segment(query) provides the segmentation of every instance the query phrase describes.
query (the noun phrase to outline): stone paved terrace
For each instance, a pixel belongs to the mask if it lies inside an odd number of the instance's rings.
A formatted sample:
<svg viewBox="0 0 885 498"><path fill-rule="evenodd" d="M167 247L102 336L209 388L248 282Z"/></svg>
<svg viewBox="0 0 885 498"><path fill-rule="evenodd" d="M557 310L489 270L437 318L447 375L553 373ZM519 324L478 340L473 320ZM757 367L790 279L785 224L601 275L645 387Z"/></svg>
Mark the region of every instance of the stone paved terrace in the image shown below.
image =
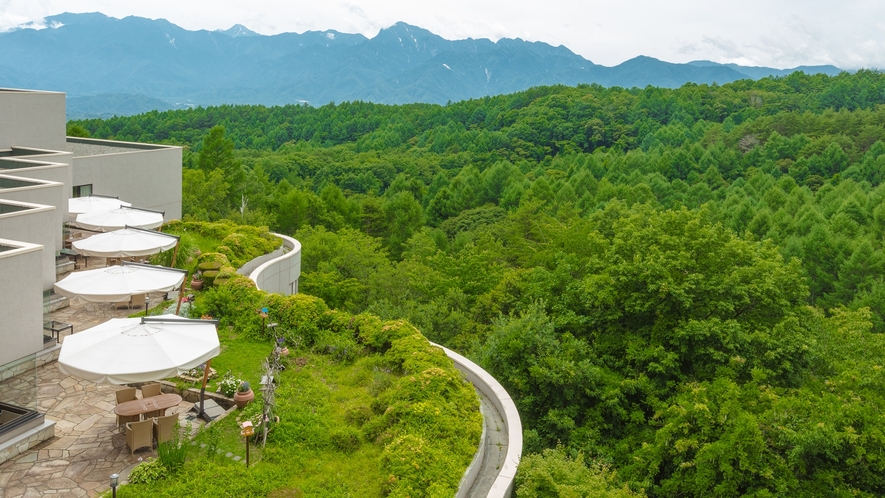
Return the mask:
<svg viewBox="0 0 885 498"><path fill-rule="evenodd" d="M156 456L156 449L142 449L131 455L123 433L116 428L116 418L112 411L116 403L114 394L121 386L101 385L61 374L55 361L38 369L38 409L46 414L46 419L56 421L55 437L28 451L0 465L0 498L35 497L53 494L76 497L96 496L109 488L109 476L114 473L128 476L128 471L143 458ZM178 406L169 410L167 414L178 413L184 418L192 403L183 402Z"/></svg>
<svg viewBox="0 0 885 498"><path fill-rule="evenodd" d="M102 385L61 374L55 361L37 368L37 409L46 414L46 419L56 422L54 437L0 465L0 498L54 496L77 497L96 496L109 489L109 476L114 473L121 474L121 483L131 469L142 459L156 456L156 449L141 449L132 456L125 442L125 435L116 429L116 418L112 411L116 403L114 392L123 386ZM115 309L107 303L73 303L68 307L52 312L51 319L73 324L76 333L115 317L124 317L138 310ZM167 414L178 413L183 422L189 422L187 414L193 403L183 402L179 406L168 410ZM89 270L102 264L96 258L89 258ZM162 297L161 293L150 295L151 303L159 303ZM65 331L60 341L69 335Z"/></svg>

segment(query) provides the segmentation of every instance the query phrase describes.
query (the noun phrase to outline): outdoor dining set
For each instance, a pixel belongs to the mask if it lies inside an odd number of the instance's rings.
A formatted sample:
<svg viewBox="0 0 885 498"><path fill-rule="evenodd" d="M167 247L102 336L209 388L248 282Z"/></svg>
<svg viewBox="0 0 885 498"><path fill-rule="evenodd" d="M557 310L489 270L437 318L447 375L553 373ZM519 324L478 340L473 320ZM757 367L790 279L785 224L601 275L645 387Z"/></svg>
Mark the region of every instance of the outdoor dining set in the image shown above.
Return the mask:
<svg viewBox="0 0 885 498"><path fill-rule="evenodd" d="M54 333L60 335L62 325L71 330L62 343L57 364L60 372L93 382L122 385L141 385L140 399L134 386L116 390L116 407L117 427L124 432L131 452L170 439L178 419L178 414L165 415L167 410L182 403L182 396L161 392L160 380L175 377L209 361L221 352L216 321L184 318L172 313L157 316L134 318L114 318L73 335L73 327L55 320L47 322ZM152 230L163 224L163 213L128 207L127 203L109 197L91 196L69 200L69 212L76 217L74 226L102 232L86 237L72 237L71 249L80 255L109 258L140 258L178 247L179 237ZM55 291L73 301L106 302L114 306L122 304L148 306L145 298L149 293L181 290L188 271L122 260L119 265L73 272L55 284ZM113 221L98 221L99 215L105 216Z"/></svg>
<svg viewBox="0 0 885 498"><path fill-rule="evenodd" d="M141 387L142 397L136 398L137 389L133 387L125 388L115 392L117 404L113 411L116 415L118 428L124 428L127 443L132 454L138 449L145 447L153 447L154 441L158 444L171 439L178 418L177 414L166 415L167 409L179 405L182 400L181 396L174 394L163 394L159 383L146 384Z"/></svg>

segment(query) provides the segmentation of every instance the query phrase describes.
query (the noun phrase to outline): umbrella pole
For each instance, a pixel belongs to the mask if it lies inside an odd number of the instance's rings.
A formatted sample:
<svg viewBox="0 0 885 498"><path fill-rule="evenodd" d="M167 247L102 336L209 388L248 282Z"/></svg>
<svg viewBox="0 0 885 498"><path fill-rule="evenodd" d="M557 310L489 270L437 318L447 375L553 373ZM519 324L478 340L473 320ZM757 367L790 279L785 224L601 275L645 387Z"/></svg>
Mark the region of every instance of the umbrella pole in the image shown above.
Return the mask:
<svg viewBox="0 0 885 498"><path fill-rule="evenodd" d="M172 261L170 265L171 268L174 268L180 244L180 238L176 244L172 258Z"/></svg>
<svg viewBox="0 0 885 498"><path fill-rule="evenodd" d="M200 408L197 416L205 418L204 411L204 395L208 379L209 372L210 370L211 358L205 363L202 385L200 393Z"/></svg>
<svg viewBox="0 0 885 498"><path fill-rule="evenodd" d="M181 286L179 289L179 295L177 299L178 303L176 308L175 315L179 315L180 310L181 306L181 303L183 296L184 283L183 282Z"/></svg>

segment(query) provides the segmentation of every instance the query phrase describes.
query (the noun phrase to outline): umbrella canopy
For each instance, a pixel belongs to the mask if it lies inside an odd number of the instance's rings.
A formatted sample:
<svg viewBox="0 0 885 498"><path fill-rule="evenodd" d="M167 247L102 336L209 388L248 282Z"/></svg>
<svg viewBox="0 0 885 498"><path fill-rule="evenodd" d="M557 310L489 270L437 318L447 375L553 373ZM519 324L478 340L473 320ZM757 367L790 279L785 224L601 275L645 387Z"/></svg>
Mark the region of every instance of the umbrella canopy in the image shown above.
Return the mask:
<svg viewBox="0 0 885 498"><path fill-rule="evenodd" d="M133 295L154 292L168 292L181 286L186 275L186 271L157 266L131 263L124 263L124 265L74 272L54 285L56 292L73 300L96 302L117 302L129 299Z"/></svg>
<svg viewBox="0 0 885 498"><path fill-rule="evenodd" d="M63 343L58 360L58 367L61 372L99 383L123 384L152 381L177 376L211 359L220 353L220 345L217 333L217 321L188 319L171 315L163 315L158 317L113 319L91 328L66 337Z"/></svg>
<svg viewBox="0 0 885 498"><path fill-rule="evenodd" d="M106 211L78 214L75 223L79 226L83 228L105 232L122 229L128 226L146 229L151 229L159 227L163 224L164 216L162 212L122 206L118 208Z"/></svg>
<svg viewBox="0 0 885 498"><path fill-rule="evenodd" d="M173 248L177 244L179 237L159 232L126 227L123 229L94 235L88 238L73 242L72 246L75 251L85 256L106 257L120 257L143 256L154 254Z"/></svg>
<svg viewBox="0 0 885 498"><path fill-rule="evenodd" d="M97 196L85 196L87 197L68 198L68 213L73 217L79 214L97 212L107 211L118 208L122 206L131 206L131 204L113 197Z"/></svg>

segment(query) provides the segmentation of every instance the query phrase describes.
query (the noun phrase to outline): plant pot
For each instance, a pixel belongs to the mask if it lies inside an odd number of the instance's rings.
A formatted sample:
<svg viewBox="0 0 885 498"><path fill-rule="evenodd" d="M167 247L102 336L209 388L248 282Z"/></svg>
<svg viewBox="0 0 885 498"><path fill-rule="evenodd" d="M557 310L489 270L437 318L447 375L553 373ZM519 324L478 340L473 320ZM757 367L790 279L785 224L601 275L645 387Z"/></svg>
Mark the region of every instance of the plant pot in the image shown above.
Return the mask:
<svg viewBox="0 0 885 498"><path fill-rule="evenodd" d="M192 279L191 284L191 288L194 290L202 290L204 284L203 280L200 280Z"/></svg>
<svg viewBox="0 0 885 498"><path fill-rule="evenodd" d="M290 353L288 348L286 347L284 347L280 349L279 354L281 356L288 356L289 354Z"/></svg>
<svg viewBox="0 0 885 498"><path fill-rule="evenodd" d="M245 392L240 392L238 391L234 394L233 399L239 409L243 408L254 399L254 392L250 389Z"/></svg>

